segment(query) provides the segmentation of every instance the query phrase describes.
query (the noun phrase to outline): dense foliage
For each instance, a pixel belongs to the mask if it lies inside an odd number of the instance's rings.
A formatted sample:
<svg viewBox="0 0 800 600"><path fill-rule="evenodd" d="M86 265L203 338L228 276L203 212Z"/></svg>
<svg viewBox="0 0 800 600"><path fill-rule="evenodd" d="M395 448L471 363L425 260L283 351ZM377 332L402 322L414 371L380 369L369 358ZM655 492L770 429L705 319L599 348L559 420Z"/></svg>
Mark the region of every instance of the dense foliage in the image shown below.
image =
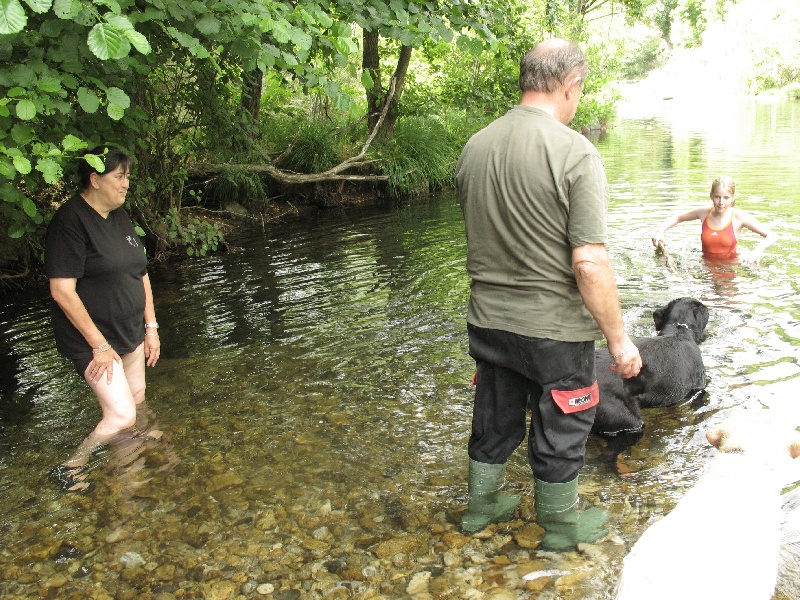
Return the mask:
<svg viewBox="0 0 800 600"><path fill-rule="evenodd" d="M42 253L41 235L55 207L74 187L75 158L96 144L111 143L127 148L137 159L136 178L129 195L131 212L152 250L181 244L190 253L205 254L222 244L220 229L185 208L234 196L242 203L263 206L271 195L290 193L299 173L328 172L385 182L390 193L412 196L449 183L452 165L464 140L476 129L517 101L517 63L522 53L542 38L559 35L579 40L586 49L593 69L574 127L585 130L601 127L610 117L615 101L609 83L619 77L639 77L665 60L673 48L696 46L712 38L717 47L736 44L736 56L748 88L753 91L797 82L800 65L800 9L793 0L538 0L529 2L393 0L35 0L0 0L0 269L22 271ZM221 164L215 174L200 182L188 182L194 163ZM270 165L272 172L248 170L247 165ZM282 185L274 176L280 171L292 174ZM361 150L364 160L346 162Z"/></svg>

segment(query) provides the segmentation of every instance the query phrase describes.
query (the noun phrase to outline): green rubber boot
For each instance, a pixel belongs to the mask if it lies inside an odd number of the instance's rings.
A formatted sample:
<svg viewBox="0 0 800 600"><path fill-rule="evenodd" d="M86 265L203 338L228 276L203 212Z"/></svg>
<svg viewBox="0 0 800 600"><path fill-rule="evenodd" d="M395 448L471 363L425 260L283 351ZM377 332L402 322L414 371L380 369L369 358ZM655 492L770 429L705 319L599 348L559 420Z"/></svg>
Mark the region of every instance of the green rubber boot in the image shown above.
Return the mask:
<svg viewBox="0 0 800 600"><path fill-rule="evenodd" d="M481 463L470 459L469 466L469 502L468 511L462 516L461 523L462 531L468 535L482 530L489 524L493 522L502 522L511 520L517 507L520 503L520 497L500 492L505 480L506 465Z"/></svg>
<svg viewBox="0 0 800 600"><path fill-rule="evenodd" d="M565 550L572 549L579 543L588 543L595 542L606 534L605 526L608 517L605 511L597 507L592 507L582 512L578 512L578 477L566 483L550 483L535 479L535 503L538 523L546 530L541 547L551 550Z"/></svg>

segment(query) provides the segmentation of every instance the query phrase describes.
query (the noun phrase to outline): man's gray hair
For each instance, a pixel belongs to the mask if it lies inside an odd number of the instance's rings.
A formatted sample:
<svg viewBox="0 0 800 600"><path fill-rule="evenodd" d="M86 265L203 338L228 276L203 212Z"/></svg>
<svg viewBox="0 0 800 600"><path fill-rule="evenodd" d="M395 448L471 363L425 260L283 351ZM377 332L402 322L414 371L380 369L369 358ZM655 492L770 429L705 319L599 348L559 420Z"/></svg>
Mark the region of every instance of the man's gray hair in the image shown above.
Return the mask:
<svg viewBox="0 0 800 600"><path fill-rule="evenodd" d="M570 41L556 38L539 43L525 54L520 63L519 87L522 92L530 90L551 93L564 83L569 75L577 69L577 73L584 81L588 73L588 62L577 43Z"/></svg>

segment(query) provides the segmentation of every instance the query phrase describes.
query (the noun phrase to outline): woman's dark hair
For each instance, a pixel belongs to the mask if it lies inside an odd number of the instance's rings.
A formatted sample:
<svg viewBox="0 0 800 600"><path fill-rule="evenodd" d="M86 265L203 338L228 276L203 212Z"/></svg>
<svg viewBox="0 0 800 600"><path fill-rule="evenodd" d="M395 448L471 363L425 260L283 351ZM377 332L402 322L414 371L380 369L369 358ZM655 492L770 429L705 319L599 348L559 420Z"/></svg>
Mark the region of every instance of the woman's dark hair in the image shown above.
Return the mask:
<svg viewBox="0 0 800 600"><path fill-rule="evenodd" d="M87 153L99 156L104 156L104 162L105 170L100 174L87 160L82 159L79 164L78 170L80 181L81 189L85 189L89 187L91 174L96 173L103 175L112 171L121 166L128 172L132 170L134 162L124 151L119 148L106 145L96 147Z"/></svg>

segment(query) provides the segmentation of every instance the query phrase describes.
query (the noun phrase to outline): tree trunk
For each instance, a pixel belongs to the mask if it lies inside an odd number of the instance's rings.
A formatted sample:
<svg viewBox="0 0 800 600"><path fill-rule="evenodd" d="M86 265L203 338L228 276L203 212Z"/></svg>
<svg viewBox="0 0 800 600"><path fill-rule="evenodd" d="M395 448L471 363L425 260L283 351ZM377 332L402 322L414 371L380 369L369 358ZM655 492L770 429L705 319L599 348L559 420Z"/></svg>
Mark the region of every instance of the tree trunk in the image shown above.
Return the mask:
<svg viewBox="0 0 800 600"><path fill-rule="evenodd" d="M362 69L368 73L372 80L374 86L366 89L366 95L369 131L372 131L379 120L384 94L381 78L380 67L380 61L378 49L379 41L379 37L378 33L365 30L363 32Z"/></svg>
<svg viewBox="0 0 800 600"><path fill-rule="evenodd" d="M241 105L244 111L250 114L254 123L258 121L259 116L263 82L263 73L259 68L251 71L243 71L242 76L242 88Z"/></svg>
<svg viewBox="0 0 800 600"><path fill-rule="evenodd" d="M401 49L394 75L395 85L395 91L389 102L389 106L386 112L386 117L379 135L383 137L391 138L394 133L394 127L398 117L399 103L403 88L405 79L410 62L412 47L403 45Z"/></svg>

